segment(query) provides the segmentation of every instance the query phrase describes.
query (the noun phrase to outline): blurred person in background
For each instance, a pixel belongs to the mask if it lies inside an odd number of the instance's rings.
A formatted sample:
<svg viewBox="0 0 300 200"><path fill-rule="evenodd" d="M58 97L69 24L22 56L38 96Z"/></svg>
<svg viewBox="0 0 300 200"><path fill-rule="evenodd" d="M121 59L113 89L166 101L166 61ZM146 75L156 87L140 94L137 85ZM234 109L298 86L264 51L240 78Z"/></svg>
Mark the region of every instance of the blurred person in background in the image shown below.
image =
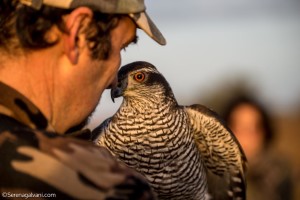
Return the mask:
<svg viewBox="0 0 300 200"><path fill-rule="evenodd" d="M272 126L270 117L264 107L260 105L260 103L253 99L244 95L240 95L230 101L224 110L223 115L228 125L236 136L243 148L247 157L248 161L247 186L247 200L288 200L292 199L293 188L292 179L290 172L290 168L283 157L279 155L274 155L271 150L272 142L274 138L274 131Z"/></svg>

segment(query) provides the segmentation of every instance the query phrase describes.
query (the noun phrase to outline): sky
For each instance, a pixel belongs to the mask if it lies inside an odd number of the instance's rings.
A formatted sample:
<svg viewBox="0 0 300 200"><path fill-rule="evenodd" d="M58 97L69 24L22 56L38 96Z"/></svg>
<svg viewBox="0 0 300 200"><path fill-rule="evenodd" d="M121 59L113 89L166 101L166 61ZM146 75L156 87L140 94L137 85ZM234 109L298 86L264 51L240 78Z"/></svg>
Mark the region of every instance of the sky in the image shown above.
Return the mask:
<svg viewBox="0 0 300 200"><path fill-rule="evenodd" d="M201 100L221 87L231 86L241 80L245 82L256 91L255 95L275 113L288 113L293 111L300 103L300 0L187 0L183 1L175 0L145 0L147 7L147 12L166 38L167 46L160 46L147 37L145 33L139 30L138 35L139 39L138 44L129 47L122 54L122 65L139 60L147 61L155 65L166 78L170 84L179 103L186 105L197 103ZM98 123L114 114L122 101L120 97L114 105L109 97L109 90L103 94L101 101L94 114L91 124Z"/></svg>

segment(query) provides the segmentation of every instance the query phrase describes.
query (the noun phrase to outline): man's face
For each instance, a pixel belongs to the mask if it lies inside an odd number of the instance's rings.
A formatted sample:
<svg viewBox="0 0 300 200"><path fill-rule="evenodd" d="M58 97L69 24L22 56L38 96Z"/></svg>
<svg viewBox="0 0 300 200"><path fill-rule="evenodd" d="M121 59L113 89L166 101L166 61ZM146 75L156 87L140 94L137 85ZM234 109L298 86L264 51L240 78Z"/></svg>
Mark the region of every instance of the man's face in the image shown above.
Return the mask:
<svg viewBox="0 0 300 200"><path fill-rule="evenodd" d="M128 17L122 17L118 24L118 27L112 30L111 37L111 50L110 55L108 59L104 61L102 61L103 71L105 71L107 75L105 75L101 78L101 82L107 79L105 83L105 85L104 89L109 88L112 84L116 84L117 80L117 72L120 66L121 62L121 53L120 55L121 50L128 46L131 43L136 40L136 26L132 19Z"/></svg>
<svg viewBox="0 0 300 200"><path fill-rule="evenodd" d="M121 62L121 56L120 51L127 46L134 40L136 39L136 26L134 22L128 17L122 17L119 21L117 27L112 30L111 35L111 51L108 60L102 60L92 59L90 50L86 47L84 54L80 57L79 61L80 65L77 70L75 76L71 76L74 79L73 84L75 84L73 88L74 98L72 102L74 101L73 110L78 117L74 125L75 125L85 120L95 109L104 90L105 89L116 83L116 75Z"/></svg>

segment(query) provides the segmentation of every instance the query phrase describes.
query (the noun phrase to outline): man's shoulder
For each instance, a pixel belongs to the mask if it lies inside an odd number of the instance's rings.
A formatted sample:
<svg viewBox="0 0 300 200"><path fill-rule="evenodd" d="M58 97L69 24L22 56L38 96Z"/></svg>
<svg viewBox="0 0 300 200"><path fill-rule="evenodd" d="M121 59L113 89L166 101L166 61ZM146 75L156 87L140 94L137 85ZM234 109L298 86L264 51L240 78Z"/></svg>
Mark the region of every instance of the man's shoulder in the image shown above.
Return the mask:
<svg viewBox="0 0 300 200"><path fill-rule="evenodd" d="M0 181L0 188L9 188L15 191L19 189L23 190L44 192L51 191L56 191L60 194L70 197L82 199L105 199L109 197L127 196L130 199L152 199L152 193L149 186L140 175L129 169L116 161L112 155L104 148L98 147L89 142L65 136L61 136L48 132L38 131L23 127L13 129L0 131L0 153L1 164L0 168L1 174L5 174Z"/></svg>

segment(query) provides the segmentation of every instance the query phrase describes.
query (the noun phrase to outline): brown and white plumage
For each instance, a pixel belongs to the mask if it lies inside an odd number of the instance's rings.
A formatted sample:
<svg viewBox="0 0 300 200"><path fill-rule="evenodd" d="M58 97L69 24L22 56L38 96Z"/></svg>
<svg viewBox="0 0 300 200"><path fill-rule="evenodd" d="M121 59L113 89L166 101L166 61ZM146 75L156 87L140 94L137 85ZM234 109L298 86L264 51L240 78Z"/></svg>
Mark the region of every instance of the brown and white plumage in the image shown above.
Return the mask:
<svg viewBox="0 0 300 200"><path fill-rule="evenodd" d="M202 105L182 106L178 104L168 83L152 64L144 62L135 62L121 68L118 74L118 86L112 90L112 97L124 96L124 100L116 114L93 131L94 140L98 145L107 147L116 157L143 174L151 184L160 199L205 199L208 195L214 199L245 199L245 168L246 158L236 138L215 113Z"/></svg>

